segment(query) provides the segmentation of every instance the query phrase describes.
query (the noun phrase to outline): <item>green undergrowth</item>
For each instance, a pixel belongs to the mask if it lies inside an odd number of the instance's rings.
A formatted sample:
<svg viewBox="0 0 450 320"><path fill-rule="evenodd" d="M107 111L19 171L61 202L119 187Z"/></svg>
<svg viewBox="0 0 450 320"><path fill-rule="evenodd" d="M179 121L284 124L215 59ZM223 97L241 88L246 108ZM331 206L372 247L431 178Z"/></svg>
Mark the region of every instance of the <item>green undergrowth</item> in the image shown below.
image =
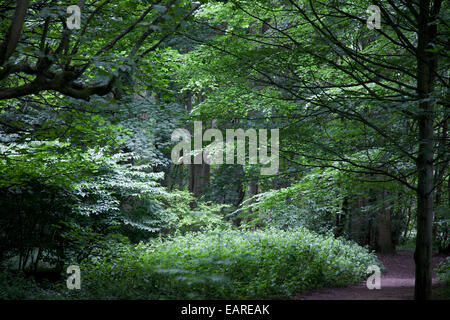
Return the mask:
<svg viewBox="0 0 450 320"><path fill-rule="evenodd" d="M380 264L375 255L357 244L328 236L318 235L303 228L292 231L285 231L273 229L266 231L211 231L207 233L190 233L173 237L168 240L156 240L150 243L134 245L118 245L114 248L97 252L84 261L81 267L82 282L80 290L72 290L67 298L88 299L253 299L288 298L298 293L325 286L343 286L363 280L366 276L367 265Z"/></svg>
<svg viewBox="0 0 450 320"><path fill-rule="evenodd" d="M450 257L447 257L446 260L442 261L435 269L436 273L437 273L440 285L435 295L437 299L449 300L450 298Z"/></svg>

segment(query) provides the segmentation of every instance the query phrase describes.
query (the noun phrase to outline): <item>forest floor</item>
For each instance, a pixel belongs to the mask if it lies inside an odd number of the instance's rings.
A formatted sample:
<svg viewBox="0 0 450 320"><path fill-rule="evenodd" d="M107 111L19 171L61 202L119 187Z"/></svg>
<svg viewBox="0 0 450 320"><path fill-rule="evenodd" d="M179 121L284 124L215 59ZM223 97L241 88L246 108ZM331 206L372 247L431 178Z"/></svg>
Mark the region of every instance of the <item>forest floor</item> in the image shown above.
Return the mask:
<svg viewBox="0 0 450 320"><path fill-rule="evenodd" d="M414 295L414 270L415 268L413 254L413 250L402 250L392 254L376 254L384 265L386 269L381 276L381 289L377 289L369 290L366 286L366 281L359 284L347 287L329 288L324 288L300 295L295 299L306 300L412 300ZM433 297L440 300L440 288L435 274L433 271ZM445 255L433 255L433 270L437 264L445 259Z"/></svg>

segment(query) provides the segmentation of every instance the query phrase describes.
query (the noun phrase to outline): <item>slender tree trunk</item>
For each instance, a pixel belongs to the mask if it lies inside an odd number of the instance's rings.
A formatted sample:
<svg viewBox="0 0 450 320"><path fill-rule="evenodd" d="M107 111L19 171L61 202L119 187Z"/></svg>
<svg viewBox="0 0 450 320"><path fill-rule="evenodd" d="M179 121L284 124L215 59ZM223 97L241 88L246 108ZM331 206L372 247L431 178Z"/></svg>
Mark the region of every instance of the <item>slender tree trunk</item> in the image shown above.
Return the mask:
<svg viewBox="0 0 450 320"><path fill-rule="evenodd" d="M391 211L388 207L388 204L386 200L388 193L385 189L381 192L382 198L383 203L381 211L377 216L377 248L380 253L392 253L395 251L393 246L391 224ZM370 244L370 238L369 241Z"/></svg>
<svg viewBox="0 0 450 320"><path fill-rule="evenodd" d="M433 211L433 197L432 193L433 183L433 167L432 163L427 161L430 158L422 155L421 158L425 158L418 161L418 167L419 173L417 197L418 204L417 213L417 227L416 248L414 257L415 259L415 299L423 300L424 299L431 299L431 281L432 271L431 267L432 251L432 233Z"/></svg>
<svg viewBox="0 0 450 320"><path fill-rule="evenodd" d="M194 194L194 196L198 197L206 190L209 185L210 181L210 165L204 162L200 163L202 164L197 164L193 163L189 165L189 176L188 187L190 192ZM187 91L186 102L185 108L189 112L192 110L194 97L191 91ZM191 208L195 207L195 203L191 203ZM191 127L191 134L193 133ZM199 156L202 157L202 155Z"/></svg>
<svg viewBox="0 0 450 320"><path fill-rule="evenodd" d="M197 197L206 191L209 186L210 180L210 165L205 163L200 164L190 164L190 177L189 190Z"/></svg>
<svg viewBox="0 0 450 320"><path fill-rule="evenodd" d="M36 257L34 263L34 271L36 274L38 269L39 263L39 261L41 253L41 249L39 246L37 249Z"/></svg>
<svg viewBox="0 0 450 320"><path fill-rule="evenodd" d="M258 183L256 181L252 181L249 186L249 195L250 197L254 196L258 194Z"/></svg>
<svg viewBox="0 0 450 320"><path fill-rule="evenodd" d="M410 222L411 224L411 220L412 212L411 207L408 208L407 218L407 222L405 228L403 237L406 239L408 235L409 228Z"/></svg>
<svg viewBox="0 0 450 320"><path fill-rule="evenodd" d="M431 261L432 257L432 233L433 211L433 190L434 182L433 169L434 145L433 102L427 99L432 91L437 64L436 55L426 49L430 49L435 40L437 32L437 26L430 23L440 11L441 0L421 0L419 3L420 8L419 19L417 57L417 87L420 100L419 107L420 111L419 120L419 144L417 162L418 177L417 196L417 227L416 248L414 256L415 260L415 299L420 300L431 299L432 269Z"/></svg>

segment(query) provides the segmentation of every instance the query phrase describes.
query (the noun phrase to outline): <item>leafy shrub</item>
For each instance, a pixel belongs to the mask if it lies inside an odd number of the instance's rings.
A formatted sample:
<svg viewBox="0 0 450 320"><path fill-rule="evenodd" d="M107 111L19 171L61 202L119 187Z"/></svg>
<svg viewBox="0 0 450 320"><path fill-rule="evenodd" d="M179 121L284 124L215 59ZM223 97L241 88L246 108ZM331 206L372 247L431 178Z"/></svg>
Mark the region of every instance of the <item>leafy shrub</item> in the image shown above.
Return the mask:
<svg viewBox="0 0 450 320"><path fill-rule="evenodd" d="M435 270L438 276L438 278L443 287L443 292L447 299L450 298L450 257L446 257L448 258L444 261L443 261L437 266Z"/></svg>
<svg viewBox="0 0 450 320"><path fill-rule="evenodd" d="M435 247L442 253L450 253L450 206L448 205L442 204L437 206L435 210L435 218L433 224L433 247Z"/></svg>
<svg viewBox="0 0 450 320"><path fill-rule="evenodd" d="M341 214L340 208L336 205L323 204L313 197L308 196L303 198L294 200L290 198L290 194L295 187L277 190L273 190L259 194L245 201L240 209L235 211L242 220L242 224L244 228L278 228L283 230L294 229L300 227L304 227L317 233L326 235L334 232L335 214Z"/></svg>
<svg viewBox="0 0 450 320"><path fill-rule="evenodd" d="M345 190L339 187L341 178L339 173L332 169L328 169L323 171L313 170L304 175L302 179L291 186L275 190L271 190L257 195L243 202L242 206L236 211L248 226L267 227L273 227L285 230L300 227L304 227L320 234L326 235L335 231L336 223L336 216L343 216L342 205L343 200L345 197Z"/></svg>
<svg viewBox="0 0 450 320"><path fill-rule="evenodd" d="M81 265L82 281L82 289L78 292L71 291L69 297L103 299L246 299L290 297L296 293L324 286L342 286L361 281L364 277L368 265L379 264L374 254L352 242L327 236L318 235L303 228L291 231L276 230L244 232L230 230L204 233L190 233L173 237L168 240L155 240L148 244L141 243L135 246L118 244L115 248L95 252Z"/></svg>
<svg viewBox="0 0 450 320"><path fill-rule="evenodd" d="M108 155L105 150L90 149L78 155L83 161L69 157L61 159L58 155L59 149L50 149L38 157L30 160L40 165L51 159L57 166L46 171L33 171L33 167L24 165L27 161L25 156L15 156L14 160L21 164L25 168L16 168L7 161L0 161L0 224L0 264L14 257L19 256L18 269L23 271L30 268L36 269L41 261L52 262L62 266L63 262L71 256L83 254L101 236L121 231L126 235L148 232L142 238L157 229L163 220L156 213L162 212L162 203L155 197L163 197L166 193L157 181L163 177L161 173L148 172L148 166L133 166L121 163L130 159L130 154ZM121 209L123 200L132 197L146 200L153 208L144 215L131 215ZM55 144L51 147L63 148L64 144ZM31 170L36 176L29 176L27 170ZM58 178L59 174L65 178Z"/></svg>
<svg viewBox="0 0 450 320"><path fill-rule="evenodd" d="M61 263L65 256L64 251L69 245L62 236L65 229L62 223L63 219L69 220L73 217L71 207L76 199L70 189L56 186L43 184L38 181L29 181L27 185L8 188L0 188L0 264L13 258L17 257L17 264L16 269L24 271L28 268L37 268L38 263L42 261Z"/></svg>
<svg viewBox="0 0 450 320"><path fill-rule="evenodd" d="M16 273L9 272L2 268L0 271L0 300L23 300L46 299L53 299L64 298L61 294L54 290L49 288L45 288L46 285L39 285L35 279L31 277L26 277L22 272Z"/></svg>
<svg viewBox="0 0 450 320"><path fill-rule="evenodd" d="M231 224L224 220L222 212L223 209L230 206L223 204L216 204L212 202L196 201L193 195L186 191L177 191L165 194L159 199L165 204L164 212L159 214L167 218L166 219L165 234L183 234L190 232L204 231L217 228L224 229L231 229ZM192 209L191 205L195 200L196 207Z"/></svg>

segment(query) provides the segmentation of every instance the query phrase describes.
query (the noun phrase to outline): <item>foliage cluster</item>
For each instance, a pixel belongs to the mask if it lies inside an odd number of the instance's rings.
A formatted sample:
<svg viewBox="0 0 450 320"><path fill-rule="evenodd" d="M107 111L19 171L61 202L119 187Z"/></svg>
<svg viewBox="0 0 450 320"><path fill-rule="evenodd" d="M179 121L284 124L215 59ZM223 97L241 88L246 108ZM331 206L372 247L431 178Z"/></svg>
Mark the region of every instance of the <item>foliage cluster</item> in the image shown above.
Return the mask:
<svg viewBox="0 0 450 320"><path fill-rule="evenodd" d="M82 290L75 297L101 299L208 299L283 298L290 297L296 293L324 286L342 286L360 281L364 278L368 265L379 264L374 254L354 243L329 236L321 236L302 228L289 231L273 229L265 231L229 231L218 230L205 233L189 233L164 240L155 240L149 243L141 243L135 246L119 245L112 250L98 251L82 263L83 276Z"/></svg>

